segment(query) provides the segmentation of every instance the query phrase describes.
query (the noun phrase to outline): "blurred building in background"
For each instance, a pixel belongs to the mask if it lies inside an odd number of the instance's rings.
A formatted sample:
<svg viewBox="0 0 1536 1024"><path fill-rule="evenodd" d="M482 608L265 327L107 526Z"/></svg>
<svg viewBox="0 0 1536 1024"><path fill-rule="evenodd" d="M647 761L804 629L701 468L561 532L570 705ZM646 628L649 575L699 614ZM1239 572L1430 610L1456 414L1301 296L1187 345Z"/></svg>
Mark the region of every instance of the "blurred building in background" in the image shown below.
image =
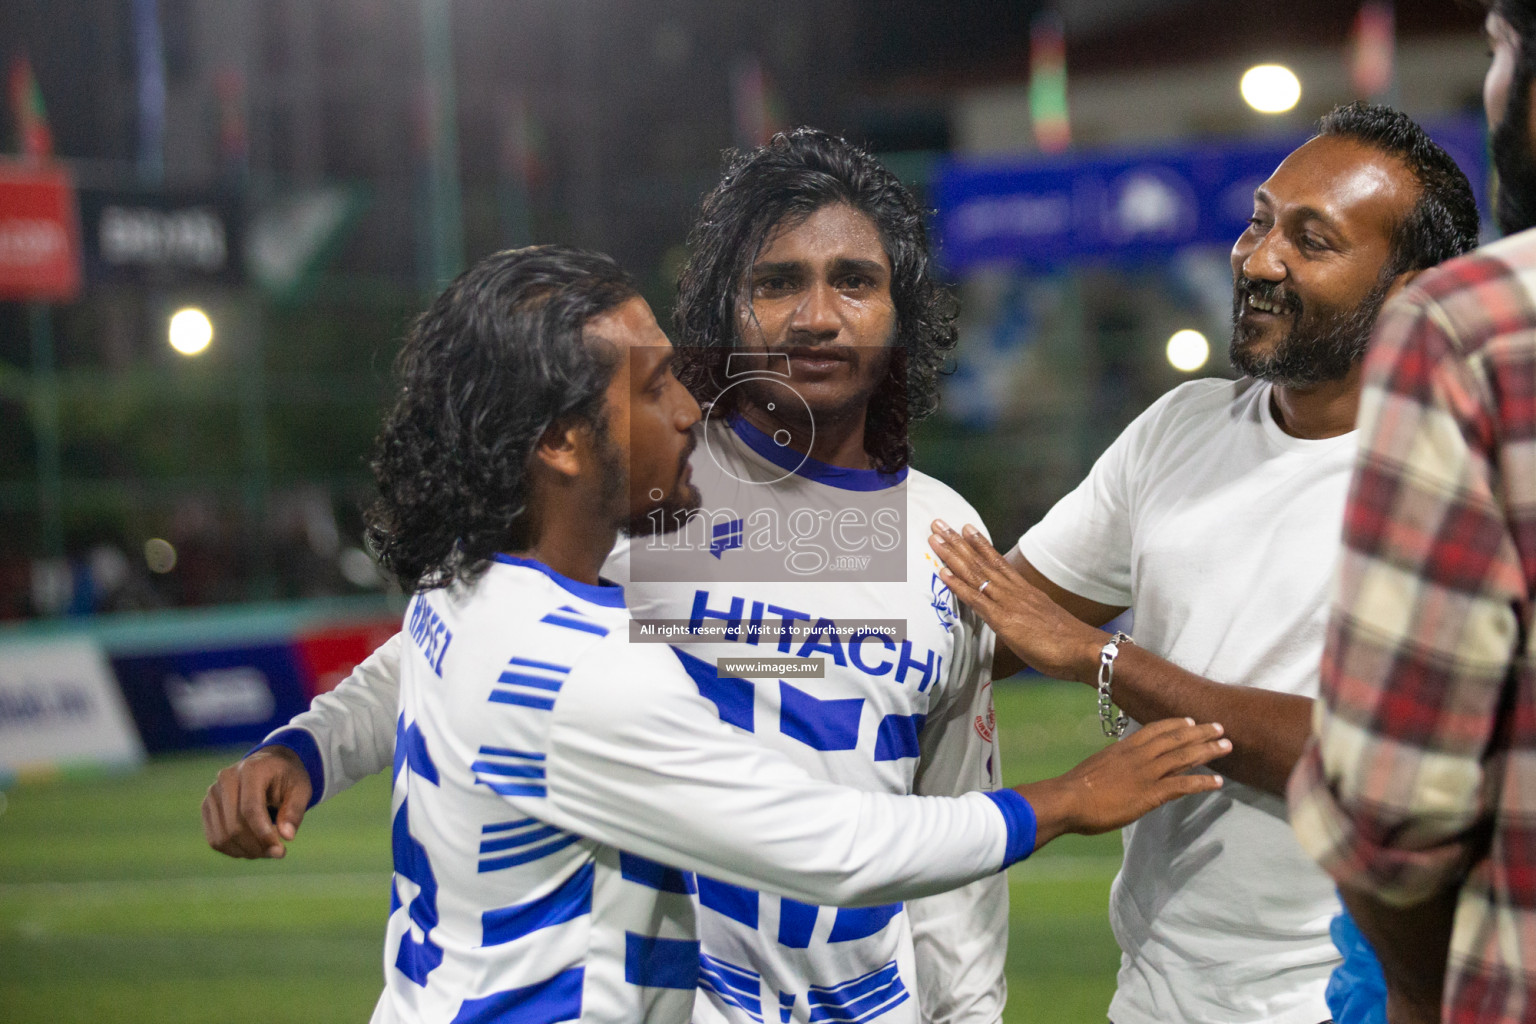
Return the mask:
<svg viewBox="0 0 1536 1024"><path fill-rule="evenodd" d="M1202 173L1238 192L1333 104L1371 96L1401 105L1483 160L1473 123L1485 59L1477 11L1443 0L1297 1L1262 11L1221 0L1074 0L1051 10L1033 0L784 0L771 6L736 0L11 0L0 8L1 61L27 60L42 104L10 103L0 129L10 165L63 166L75 186L82 281L70 302L16 295L0 303L0 618L381 592L360 542L360 508L370 494L366 454L388 391L389 362L414 313L456 270L497 248L554 240L606 250L631 269L665 322L687 226L727 147L757 144L779 127L815 123L868 144L932 204L965 309L962 347L940 417L920 428L918 461L965 492L1001 539L1013 537L1079 479L1110 438L1153 398L1189 375L1227 372L1229 208L1204 202ZM1258 113L1237 91L1245 68L1284 63L1301 82L1290 112ZM192 356L169 345L171 316L189 307L205 313L212 338ZM1195 361L1187 334L1178 370L1168 344L1180 329L1204 335L1210 357ZM38 115L51 137L53 160L21 155ZM1089 202L1081 185L1097 174L1104 194Z"/></svg>

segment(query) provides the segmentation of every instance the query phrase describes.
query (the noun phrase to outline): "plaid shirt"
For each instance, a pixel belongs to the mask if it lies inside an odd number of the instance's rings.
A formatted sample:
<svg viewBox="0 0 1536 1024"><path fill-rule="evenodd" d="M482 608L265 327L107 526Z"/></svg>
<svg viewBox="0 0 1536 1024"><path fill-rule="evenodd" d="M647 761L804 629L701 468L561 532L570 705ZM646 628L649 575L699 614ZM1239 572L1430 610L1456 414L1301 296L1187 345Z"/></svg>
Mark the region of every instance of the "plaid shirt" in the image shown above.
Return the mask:
<svg viewBox="0 0 1536 1024"><path fill-rule="evenodd" d="M1421 276L1381 317L1364 370L1358 455L1345 518L1344 547L1322 668L1313 738L1290 782L1291 818L1303 846L1339 881L1394 905L1412 904L1444 889L1460 889L1442 1019L1449 1022L1514 1022L1536 1018L1536 698L1529 641L1536 584L1536 231L1511 237Z"/></svg>

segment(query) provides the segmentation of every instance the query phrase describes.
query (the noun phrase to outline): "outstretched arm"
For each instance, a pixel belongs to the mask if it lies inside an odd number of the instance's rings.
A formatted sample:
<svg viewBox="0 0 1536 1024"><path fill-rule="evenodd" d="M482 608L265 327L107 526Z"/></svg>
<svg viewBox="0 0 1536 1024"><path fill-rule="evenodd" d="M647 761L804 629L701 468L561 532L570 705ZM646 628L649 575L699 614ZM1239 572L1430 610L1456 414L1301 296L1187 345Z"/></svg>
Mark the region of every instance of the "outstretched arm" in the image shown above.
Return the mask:
<svg viewBox="0 0 1536 1024"><path fill-rule="evenodd" d="M744 738L723 723L678 666L645 665L643 651L624 650L624 684L616 685L611 659L576 667L560 691L550 724L546 771L547 799L516 806L559 827L659 862L822 905L855 906L917 898L984 878L1066 832L1092 833L1113 830L1177 796L1215 789L1219 778L1184 771L1227 752L1219 727L1180 720L1156 723L1124 741L1106 747L1063 776L998 793L943 798L863 792L812 778L780 753Z"/></svg>
<svg viewBox="0 0 1536 1024"><path fill-rule="evenodd" d="M275 858L284 856L286 842L294 838L306 809L392 764L398 697L402 634L397 634L381 646L332 691L316 698L310 709L270 735L242 760L222 770L209 790L202 807L205 838L214 850L236 858Z"/></svg>
<svg viewBox="0 0 1536 1024"><path fill-rule="evenodd" d="M929 544L947 566L940 574L955 595L978 612L1022 662L1048 676L1096 685L1105 634L1095 627L1120 611L1079 597L1048 584L1064 601L1059 602L1039 584L1049 582L1016 551L1017 564L1003 557L971 526L960 532L937 520ZM1211 764L1215 771L1280 796L1310 732L1311 699L1214 681L1185 670L1133 644L1121 644L1113 668L1113 700L1140 723L1181 716L1224 723L1233 753Z"/></svg>

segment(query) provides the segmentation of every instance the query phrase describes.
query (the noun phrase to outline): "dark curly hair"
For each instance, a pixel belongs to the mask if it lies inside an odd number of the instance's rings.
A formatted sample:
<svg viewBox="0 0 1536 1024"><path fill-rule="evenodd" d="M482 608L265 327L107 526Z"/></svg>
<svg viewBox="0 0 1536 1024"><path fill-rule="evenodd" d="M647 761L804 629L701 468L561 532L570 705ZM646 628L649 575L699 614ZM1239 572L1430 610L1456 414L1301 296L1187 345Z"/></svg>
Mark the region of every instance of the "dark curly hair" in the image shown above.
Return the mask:
<svg viewBox="0 0 1536 1024"><path fill-rule="evenodd" d="M365 514L367 540L379 559L408 592L476 579L496 553L529 544L527 463L539 439L557 421L574 419L604 430L604 394L617 364L616 352L585 340L584 329L591 320L639 294L633 280L606 255L555 246L539 246L493 254L459 276L415 323L396 360L399 394L377 437L372 465L379 496Z"/></svg>
<svg viewBox="0 0 1536 1024"><path fill-rule="evenodd" d="M1408 216L1394 228L1387 277L1408 271L1430 268L1478 246L1479 218L1475 198L1467 177L1450 156L1407 115L1388 106L1357 102L1335 108L1318 121L1315 135L1345 137L1400 159L1415 177L1421 194Z"/></svg>
<svg viewBox="0 0 1536 1024"><path fill-rule="evenodd" d="M715 400L727 386L725 371L729 351L739 343L737 313L747 293L748 272L770 236L779 226L796 224L828 204L843 203L868 216L876 225L893 270L891 288L897 321L897 341L888 371L869 402L864 448L880 471L896 472L912 459L907 426L931 414L938 405L938 378L957 339L954 298L934 277L923 210L899 180L869 153L832 134L807 127L777 134L770 142L752 151L727 153L728 169L718 186L706 196L688 240L689 256L680 276L675 321L679 341L678 376L702 404Z"/></svg>
<svg viewBox="0 0 1536 1024"><path fill-rule="evenodd" d="M1490 124L1489 146L1498 180L1495 196L1495 218L1502 233L1508 236L1536 225L1536 158L1533 154L1529 128L1532 104L1531 88L1536 79L1536 0L1490 0L1483 7L1504 19L1516 37L1517 51L1510 81L1507 85L1503 113L1498 124Z"/></svg>

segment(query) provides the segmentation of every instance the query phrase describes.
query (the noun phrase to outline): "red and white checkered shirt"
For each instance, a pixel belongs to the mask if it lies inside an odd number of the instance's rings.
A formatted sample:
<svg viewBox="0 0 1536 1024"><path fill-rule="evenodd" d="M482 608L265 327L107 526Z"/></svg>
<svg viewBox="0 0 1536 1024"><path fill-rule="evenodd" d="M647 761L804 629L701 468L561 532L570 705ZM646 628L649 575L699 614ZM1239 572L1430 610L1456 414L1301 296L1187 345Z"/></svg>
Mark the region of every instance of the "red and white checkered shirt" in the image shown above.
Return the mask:
<svg viewBox="0 0 1536 1024"><path fill-rule="evenodd" d="M1345 518L1344 547L1323 661L1313 738L1290 782L1291 818L1303 846L1339 881L1395 905L1412 904L1444 889L1460 889L1442 1019L1453 1024L1536 1019L1536 700L1530 643L1536 576L1536 233L1527 231L1425 273L1382 313L1365 366L1359 425L1359 450Z"/></svg>

